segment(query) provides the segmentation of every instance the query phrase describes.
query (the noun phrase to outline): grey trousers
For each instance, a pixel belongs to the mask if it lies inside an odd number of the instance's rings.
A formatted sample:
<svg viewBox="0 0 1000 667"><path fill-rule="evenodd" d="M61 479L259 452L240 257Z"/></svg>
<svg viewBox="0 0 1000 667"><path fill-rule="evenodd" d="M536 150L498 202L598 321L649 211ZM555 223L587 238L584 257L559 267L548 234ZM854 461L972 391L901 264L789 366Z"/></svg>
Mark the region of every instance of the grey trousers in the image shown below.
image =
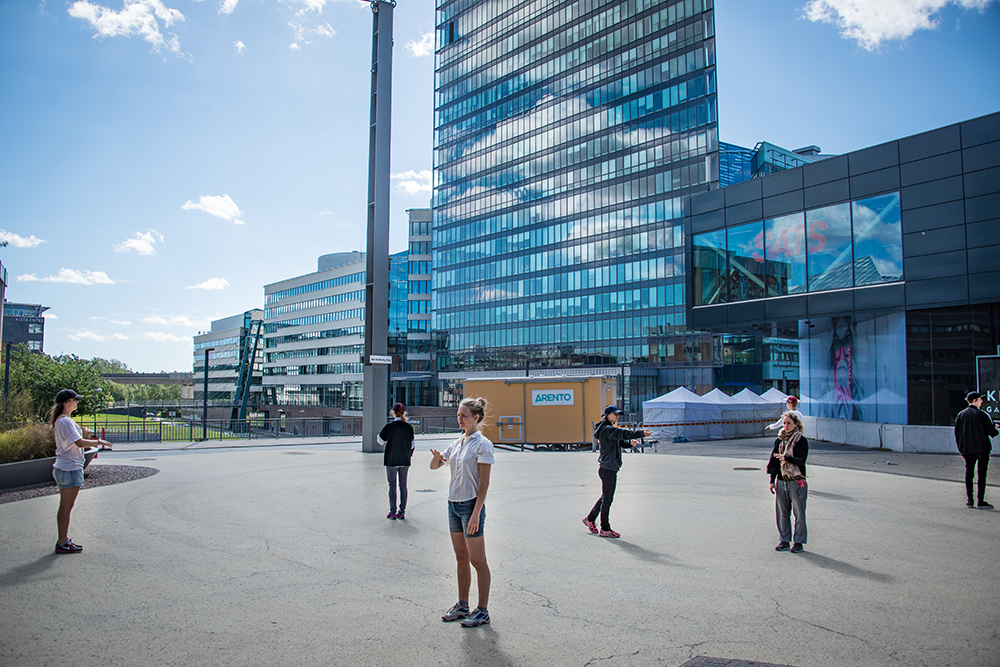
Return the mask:
<svg viewBox="0 0 1000 667"><path fill-rule="evenodd" d="M776 519L780 541L802 544L807 543L807 530L805 514L808 491L808 486L800 487L797 482L786 482L778 477L776 481L775 497ZM794 513L794 534L793 532L790 517Z"/></svg>
<svg viewBox="0 0 1000 667"><path fill-rule="evenodd" d="M389 488L389 495L390 511L395 512L397 508L397 493L396 486L398 477L399 495L399 511L405 511L407 502L407 479L409 466L387 466L386 469Z"/></svg>

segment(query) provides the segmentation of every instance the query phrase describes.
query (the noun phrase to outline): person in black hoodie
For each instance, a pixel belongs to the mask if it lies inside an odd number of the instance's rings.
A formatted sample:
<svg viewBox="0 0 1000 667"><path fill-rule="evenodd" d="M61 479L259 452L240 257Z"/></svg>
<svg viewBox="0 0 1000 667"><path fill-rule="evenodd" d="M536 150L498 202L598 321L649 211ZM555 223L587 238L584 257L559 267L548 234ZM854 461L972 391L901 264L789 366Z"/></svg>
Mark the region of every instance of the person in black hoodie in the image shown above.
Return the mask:
<svg viewBox="0 0 1000 667"><path fill-rule="evenodd" d="M387 473L390 509L386 519L405 519L405 512L407 501L407 477L415 445L413 428L407 421L404 404L396 403L392 409L394 421L383 427L377 438L378 442L384 446L384 463ZM396 492L397 478L399 489L399 509L397 512L397 496Z"/></svg>
<svg viewBox="0 0 1000 667"><path fill-rule="evenodd" d="M978 464L978 507L984 509L993 509L992 505L985 500L985 495L987 471L992 445L990 438L999 434L996 426L988 414L980 409L983 402L982 396L973 390L965 397L969 406L957 415L954 429L957 446L966 463L966 473L967 507L973 507L973 481L977 464Z"/></svg>
<svg viewBox="0 0 1000 667"><path fill-rule="evenodd" d="M609 521L609 511L614 498L618 472L622 464L621 449L638 445L638 438L651 436L651 430L617 428L616 425L621 412L616 406L606 406L602 421L594 428L594 437L598 439L600 445L599 464L599 474L602 484L602 495L583 522L590 532L608 538L619 538L620 534L612 530ZM599 532L594 523L599 513L601 518L601 528Z"/></svg>
<svg viewBox="0 0 1000 667"><path fill-rule="evenodd" d="M776 439L766 470L770 476L770 492L775 495L776 519L780 542L775 548L776 552L789 550L789 541L795 538L791 548L791 553L801 553L807 540L807 530L805 512L808 492L805 463L808 455L808 441L802 436L803 422L794 412L786 412L782 417L782 429ZM794 512L794 534L790 519Z"/></svg>

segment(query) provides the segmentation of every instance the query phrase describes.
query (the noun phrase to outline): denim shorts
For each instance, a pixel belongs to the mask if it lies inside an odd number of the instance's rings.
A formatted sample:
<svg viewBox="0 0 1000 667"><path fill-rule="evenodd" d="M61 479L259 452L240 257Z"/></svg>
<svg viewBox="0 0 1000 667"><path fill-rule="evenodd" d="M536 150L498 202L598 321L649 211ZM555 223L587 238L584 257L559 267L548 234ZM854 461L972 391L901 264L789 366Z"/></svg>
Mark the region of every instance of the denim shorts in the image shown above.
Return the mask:
<svg viewBox="0 0 1000 667"><path fill-rule="evenodd" d="M83 472L82 468L69 471L53 468L52 473L54 479L59 489L78 487L82 487L84 478Z"/></svg>
<svg viewBox="0 0 1000 667"><path fill-rule="evenodd" d="M467 537L482 537L484 532L486 512L484 505L480 513L479 526L477 531L471 535L466 532L470 518L475 507L476 499L459 502L448 502L449 527L451 533L463 533Z"/></svg>

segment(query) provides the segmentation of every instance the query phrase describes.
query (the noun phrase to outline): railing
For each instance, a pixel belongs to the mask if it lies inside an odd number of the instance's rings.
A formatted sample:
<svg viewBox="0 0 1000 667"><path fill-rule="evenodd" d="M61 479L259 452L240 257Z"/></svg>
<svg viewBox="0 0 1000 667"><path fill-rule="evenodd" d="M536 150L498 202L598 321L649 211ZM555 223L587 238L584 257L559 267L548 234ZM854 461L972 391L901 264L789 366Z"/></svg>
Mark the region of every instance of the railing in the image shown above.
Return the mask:
<svg viewBox="0 0 1000 667"><path fill-rule="evenodd" d="M80 419L76 420L80 426L92 430L95 436L113 443L195 442L205 440L235 440L349 436L360 436L362 431L362 418L346 418L255 419L237 420L226 419L194 420L139 420L98 422ZM5 424L3 430L15 428L22 424Z"/></svg>

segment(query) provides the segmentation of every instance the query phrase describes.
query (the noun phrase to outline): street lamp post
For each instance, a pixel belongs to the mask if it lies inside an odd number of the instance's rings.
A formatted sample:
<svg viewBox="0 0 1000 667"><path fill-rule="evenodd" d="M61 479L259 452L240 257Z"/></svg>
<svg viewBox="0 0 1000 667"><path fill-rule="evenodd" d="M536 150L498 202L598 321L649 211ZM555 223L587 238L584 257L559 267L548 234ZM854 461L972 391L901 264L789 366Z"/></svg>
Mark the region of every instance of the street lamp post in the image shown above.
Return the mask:
<svg viewBox="0 0 1000 667"><path fill-rule="evenodd" d="M204 351L204 379L203 402L203 434L202 439L203 441L207 440L207 423L208 401L208 383L209 361L209 353L215 349L213 348L206 348Z"/></svg>

